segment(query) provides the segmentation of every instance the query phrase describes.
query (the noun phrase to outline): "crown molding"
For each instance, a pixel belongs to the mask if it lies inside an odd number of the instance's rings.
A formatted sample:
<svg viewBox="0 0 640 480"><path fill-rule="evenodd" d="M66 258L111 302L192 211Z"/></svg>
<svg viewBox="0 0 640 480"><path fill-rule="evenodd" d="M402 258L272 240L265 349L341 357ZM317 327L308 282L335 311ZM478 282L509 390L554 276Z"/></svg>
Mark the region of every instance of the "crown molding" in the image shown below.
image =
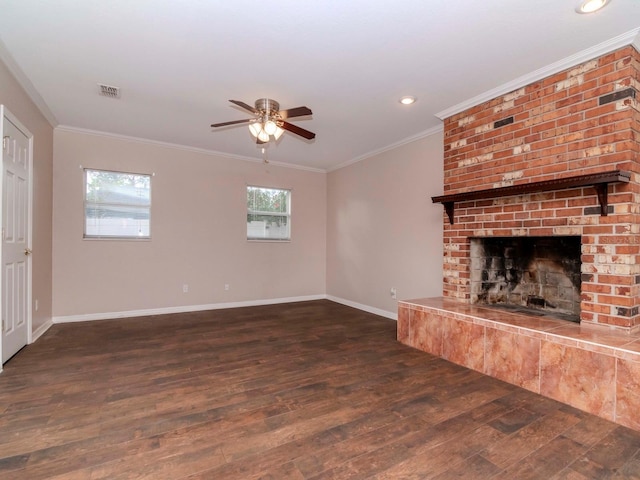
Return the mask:
<svg viewBox="0 0 640 480"><path fill-rule="evenodd" d="M386 146L364 154L349 160L333 167L329 168L325 171L330 172L341 169L364 160L388 151L416 141L429 136L439 133L443 131L443 126L441 123L440 125L426 130Z"/></svg>
<svg viewBox="0 0 640 480"><path fill-rule="evenodd" d="M256 163L264 163L263 159L232 154L184 145L113 133L88 129L66 125L58 125L54 130L65 132L77 133L146 144L196 153ZM268 160L268 165L307 171L315 173L328 173L342 168L404 145L441 132L443 131L443 125L439 125L389 145L354 158L334 167L323 169L292 164Z"/></svg>
<svg viewBox="0 0 640 480"><path fill-rule="evenodd" d="M58 121L42 97L14 59L9 52L1 38L0 39L0 59L6 66L9 71L28 96L33 102L51 126L55 128L58 124Z"/></svg>
<svg viewBox="0 0 640 480"><path fill-rule="evenodd" d="M255 163L265 164L264 159L260 158L244 156L178 144L119 134L76 127L65 125L59 125L54 129L57 131L77 133L121 140L174 149L211 156L214 156ZM282 162L268 161L267 165L307 171L315 173L327 173L322 169L291 164Z"/></svg>
<svg viewBox="0 0 640 480"><path fill-rule="evenodd" d="M639 27L573 55L527 74L458 104L440 112L436 113L436 117L443 120L482 103L486 102L562 71L601 56L628 45L633 45L636 50L640 51L640 27Z"/></svg>

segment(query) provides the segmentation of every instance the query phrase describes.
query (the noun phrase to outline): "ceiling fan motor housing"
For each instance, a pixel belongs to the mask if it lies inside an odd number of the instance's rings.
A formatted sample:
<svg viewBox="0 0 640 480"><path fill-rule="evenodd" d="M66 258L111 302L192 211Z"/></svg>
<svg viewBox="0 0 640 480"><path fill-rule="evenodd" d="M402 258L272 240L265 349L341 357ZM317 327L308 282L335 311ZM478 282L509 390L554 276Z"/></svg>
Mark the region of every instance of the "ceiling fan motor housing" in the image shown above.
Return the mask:
<svg viewBox="0 0 640 480"><path fill-rule="evenodd" d="M274 116L280 109L279 103L273 100L267 98L258 99L255 103L255 108L262 113L266 114L270 117Z"/></svg>
<svg viewBox="0 0 640 480"><path fill-rule="evenodd" d="M266 134L262 140L258 137L258 143L267 143L266 135L274 135L276 139L286 130L309 140L315 139L315 134L298 126L288 122L289 119L296 117L312 115L312 110L305 106L301 106L281 111L279 103L271 99L265 98L256 100L254 108L240 100L229 100L230 102L239 107L250 112L258 117L211 124L211 127L222 127L241 124L250 124L250 129L259 126ZM252 131L252 135L256 136L260 133Z"/></svg>

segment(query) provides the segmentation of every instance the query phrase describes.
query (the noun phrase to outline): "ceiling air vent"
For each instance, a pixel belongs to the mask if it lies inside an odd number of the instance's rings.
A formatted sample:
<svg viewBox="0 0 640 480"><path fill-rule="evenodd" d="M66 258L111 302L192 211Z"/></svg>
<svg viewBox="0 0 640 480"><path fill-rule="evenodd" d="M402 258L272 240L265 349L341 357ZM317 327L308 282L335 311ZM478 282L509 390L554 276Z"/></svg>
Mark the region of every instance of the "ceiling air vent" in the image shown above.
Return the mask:
<svg viewBox="0 0 640 480"><path fill-rule="evenodd" d="M103 84L98 84L98 85L100 89L100 95L112 98L120 98L120 88L115 86L111 86Z"/></svg>

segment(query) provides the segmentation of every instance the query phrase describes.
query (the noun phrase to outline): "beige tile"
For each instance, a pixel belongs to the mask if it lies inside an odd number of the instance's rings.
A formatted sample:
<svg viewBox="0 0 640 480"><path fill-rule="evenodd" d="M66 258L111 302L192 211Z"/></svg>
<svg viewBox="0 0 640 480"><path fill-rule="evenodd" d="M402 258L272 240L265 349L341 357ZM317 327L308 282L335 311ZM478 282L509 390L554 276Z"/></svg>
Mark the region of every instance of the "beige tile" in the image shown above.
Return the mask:
<svg viewBox="0 0 640 480"><path fill-rule="evenodd" d="M468 322L456 320L450 320L444 324L446 329L443 333L443 340L442 357L454 363L482 372L484 371L484 335L485 327Z"/></svg>
<svg viewBox="0 0 640 480"><path fill-rule="evenodd" d="M410 308L404 305L400 305L398 309L397 334L397 340L405 345L409 345L410 340L409 336L410 326Z"/></svg>
<svg viewBox="0 0 640 480"><path fill-rule="evenodd" d="M616 422L634 429L640 430L640 363L630 361L623 359L617 359L616 406Z"/></svg>
<svg viewBox="0 0 640 480"><path fill-rule="evenodd" d="M433 312L420 312L422 315L415 315L420 319L416 321L422 326L416 330L416 348L431 354L438 356L442 356L443 348L443 340L445 333L448 329L449 321L438 314Z"/></svg>
<svg viewBox="0 0 640 480"><path fill-rule="evenodd" d="M541 394L610 420L614 418L615 380L615 358L605 355L547 341L542 341L540 361L541 370L540 377L540 390Z"/></svg>
<svg viewBox="0 0 640 480"><path fill-rule="evenodd" d="M621 348L616 351L616 357L623 358L630 361L640 362L640 340L635 340Z"/></svg>
<svg viewBox="0 0 640 480"><path fill-rule="evenodd" d="M485 373L502 380L538 393L540 388L539 368L540 364L540 339L519 335L490 328L486 328Z"/></svg>

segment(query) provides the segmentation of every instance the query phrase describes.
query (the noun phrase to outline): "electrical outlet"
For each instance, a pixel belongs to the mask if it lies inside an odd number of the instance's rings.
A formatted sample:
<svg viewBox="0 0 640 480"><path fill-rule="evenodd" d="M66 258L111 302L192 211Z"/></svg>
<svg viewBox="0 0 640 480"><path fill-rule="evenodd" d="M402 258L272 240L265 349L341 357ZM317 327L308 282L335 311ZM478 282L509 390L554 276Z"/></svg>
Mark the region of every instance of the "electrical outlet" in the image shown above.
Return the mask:
<svg viewBox="0 0 640 480"><path fill-rule="evenodd" d="M228 283L224 285L224 289L225 291L229 291L230 287L230 286Z"/></svg>
<svg viewBox="0 0 640 480"><path fill-rule="evenodd" d="M397 298L397 291L395 287L392 287L390 290L390 294L393 300Z"/></svg>
<svg viewBox="0 0 640 480"><path fill-rule="evenodd" d="M39 307L39 300L37 299L35 299L34 305L35 311L38 311Z"/></svg>
<svg viewBox="0 0 640 480"><path fill-rule="evenodd" d="M188 284L183 284L183 293L188 293L189 289L189 288Z"/></svg>

